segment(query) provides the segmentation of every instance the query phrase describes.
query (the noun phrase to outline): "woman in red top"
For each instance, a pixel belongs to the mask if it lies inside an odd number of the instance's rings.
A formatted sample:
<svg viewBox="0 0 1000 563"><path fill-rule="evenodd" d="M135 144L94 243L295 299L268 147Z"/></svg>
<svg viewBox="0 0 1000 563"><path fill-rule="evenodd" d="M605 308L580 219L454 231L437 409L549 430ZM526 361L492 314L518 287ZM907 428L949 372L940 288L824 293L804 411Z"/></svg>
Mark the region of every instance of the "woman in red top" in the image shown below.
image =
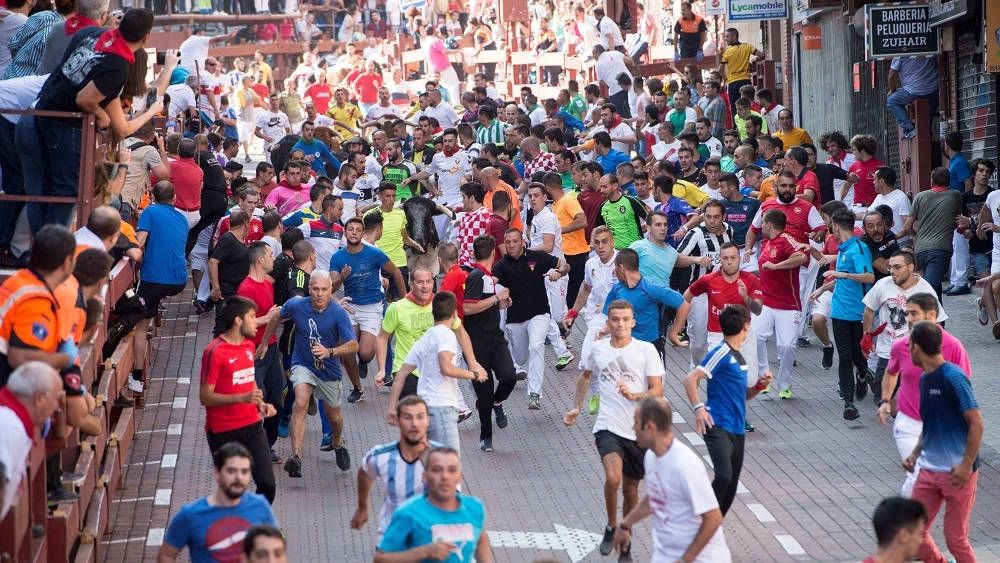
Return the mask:
<svg viewBox="0 0 1000 563"><path fill-rule="evenodd" d="M367 115L368 110L378 102L378 90L383 86L383 80L380 66L374 60L368 60L365 67L365 71L355 78L352 84L352 88L357 96L359 107L363 115Z"/></svg>

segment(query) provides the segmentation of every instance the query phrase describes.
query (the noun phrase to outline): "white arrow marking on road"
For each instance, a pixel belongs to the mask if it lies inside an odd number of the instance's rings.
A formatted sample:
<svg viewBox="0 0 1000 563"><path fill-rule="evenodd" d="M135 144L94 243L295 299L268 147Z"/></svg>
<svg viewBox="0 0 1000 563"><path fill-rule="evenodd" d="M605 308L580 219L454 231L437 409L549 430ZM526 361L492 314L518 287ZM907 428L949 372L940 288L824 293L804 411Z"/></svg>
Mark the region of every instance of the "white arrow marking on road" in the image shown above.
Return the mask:
<svg viewBox="0 0 1000 563"><path fill-rule="evenodd" d="M566 551L572 562L576 563L582 560L599 545L602 538L600 534L591 533L584 530L568 528L554 523L555 533L539 532L525 532L489 531L489 539L492 546L497 547L528 548Z"/></svg>

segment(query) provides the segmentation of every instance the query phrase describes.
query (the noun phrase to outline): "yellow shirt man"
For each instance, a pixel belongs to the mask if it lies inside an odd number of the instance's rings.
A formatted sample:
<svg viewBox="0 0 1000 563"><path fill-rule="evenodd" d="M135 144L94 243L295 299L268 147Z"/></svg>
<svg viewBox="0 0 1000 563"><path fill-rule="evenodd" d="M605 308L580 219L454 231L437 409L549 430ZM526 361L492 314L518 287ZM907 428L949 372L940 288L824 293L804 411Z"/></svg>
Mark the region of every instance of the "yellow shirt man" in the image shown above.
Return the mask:
<svg viewBox="0 0 1000 563"><path fill-rule="evenodd" d="M813 144L813 141L808 132L803 129L794 126L788 133L779 130L779 131L772 133L772 136L781 140L785 150L793 146L800 146L804 143L808 143Z"/></svg>
<svg viewBox="0 0 1000 563"><path fill-rule="evenodd" d="M726 80L730 83L745 80L750 80L750 69L749 65L750 57L756 52L756 48L749 44L743 43L730 46L724 51L721 62L726 65Z"/></svg>
<svg viewBox="0 0 1000 563"><path fill-rule="evenodd" d="M332 119L354 127L362 117L360 109L356 105L346 102L342 108L336 103L330 106L326 115ZM350 137L351 133L347 128L335 123L334 130L346 139Z"/></svg>

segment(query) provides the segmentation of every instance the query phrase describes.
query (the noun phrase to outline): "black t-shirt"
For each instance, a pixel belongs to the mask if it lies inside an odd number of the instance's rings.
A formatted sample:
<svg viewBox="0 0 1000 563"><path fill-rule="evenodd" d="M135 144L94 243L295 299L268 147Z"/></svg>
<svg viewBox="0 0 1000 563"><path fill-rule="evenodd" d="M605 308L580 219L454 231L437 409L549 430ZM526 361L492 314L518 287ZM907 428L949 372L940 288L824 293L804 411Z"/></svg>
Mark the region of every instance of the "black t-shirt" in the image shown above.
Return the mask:
<svg viewBox="0 0 1000 563"><path fill-rule="evenodd" d="M232 231L228 231L219 240L211 257L219 261L218 270L218 279L221 293L223 297L235 296L239 286L249 273L249 264L246 245L234 235Z"/></svg>
<svg viewBox="0 0 1000 563"><path fill-rule="evenodd" d="M97 53L95 49L98 37L106 30L100 27L94 29L86 28L75 34L71 41L61 64L50 76L41 89L36 109L42 110L76 112L80 111L75 98L92 81L104 97L98 104L103 108L119 97L130 71L130 64L121 56L109 53ZM80 119L57 119L61 123L78 128L82 125Z"/></svg>
<svg viewBox="0 0 1000 563"><path fill-rule="evenodd" d="M707 25L703 18L698 24L696 32L692 32L684 31L687 26L683 26L681 21L676 22L674 28L675 33L679 33L680 46L683 58L691 58L697 51L701 51L702 47L700 39L700 34L708 30Z"/></svg>
<svg viewBox="0 0 1000 563"><path fill-rule="evenodd" d="M969 242L969 251L973 254L990 254L993 248L992 233L988 233L984 241L974 234L978 226L978 218L988 196L993 190L989 190L982 194L975 194L973 189L963 194L963 214L971 218L972 222L969 228L973 231L973 235Z"/></svg>
<svg viewBox="0 0 1000 563"><path fill-rule="evenodd" d="M884 258L887 262L894 252L901 250L894 234L890 232L886 232L881 243L877 243L871 240L866 236L862 237L861 241L868 246L871 253L873 262L880 258ZM874 276L876 281L888 276L888 273L884 274L873 267Z"/></svg>
<svg viewBox="0 0 1000 563"><path fill-rule="evenodd" d="M493 274L503 286L509 288L513 304L507 311L507 323L525 322L536 316L550 313L544 279L547 272L557 267L559 258L542 251L526 250L519 259L514 259L509 255L502 258L493 268Z"/></svg>
<svg viewBox="0 0 1000 563"><path fill-rule="evenodd" d="M294 263L291 268L285 271L284 277L280 278L273 278L284 282L275 284L276 294L280 286L280 289L286 300L309 295L310 274L294 266ZM294 337L295 326L293 321L288 320L283 323L283 331L279 343L279 349L283 354L288 355L292 354L294 350Z"/></svg>
<svg viewBox="0 0 1000 563"><path fill-rule="evenodd" d="M679 179L687 181L699 187L705 184L707 181L703 172L701 168L696 168L694 173L686 176L679 176Z"/></svg>
<svg viewBox="0 0 1000 563"><path fill-rule="evenodd" d="M215 155L212 151L202 151L198 156L198 163L204 174L203 178L202 205L204 205L206 198L227 198L227 186L223 169L220 165Z"/></svg>
<svg viewBox="0 0 1000 563"><path fill-rule="evenodd" d="M294 268L294 258L283 252L275 257L273 269L268 273L275 282L274 284L275 300L275 305L283 305L289 299L286 286L284 282L287 278L290 270Z"/></svg>
<svg viewBox="0 0 1000 563"><path fill-rule="evenodd" d="M492 300L496 293L496 286L492 277L478 268L473 268L467 277L465 284L464 303L486 300ZM487 309L477 314L465 314L463 324L470 335L480 335L500 332L500 311L499 306L495 303Z"/></svg>
<svg viewBox="0 0 1000 563"><path fill-rule="evenodd" d="M838 166L827 163L817 163L816 168L812 170L816 175L819 181L821 202L826 202L838 199L835 193L834 180L847 180L848 176L847 172Z"/></svg>
<svg viewBox="0 0 1000 563"><path fill-rule="evenodd" d="M513 166L507 163L500 162L498 167L500 174L500 179L502 180L510 186L515 188L519 185L517 174Z"/></svg>

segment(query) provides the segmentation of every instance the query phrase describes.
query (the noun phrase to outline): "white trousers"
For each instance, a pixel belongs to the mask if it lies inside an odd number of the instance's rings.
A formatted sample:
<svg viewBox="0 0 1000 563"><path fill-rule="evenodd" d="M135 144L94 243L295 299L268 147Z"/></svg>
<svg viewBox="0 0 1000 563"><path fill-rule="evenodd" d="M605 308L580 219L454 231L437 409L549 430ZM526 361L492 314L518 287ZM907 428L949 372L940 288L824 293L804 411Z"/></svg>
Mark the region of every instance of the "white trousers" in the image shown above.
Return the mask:
<svg viewBox="0 0 1000 563"><path fill-rule="evenodd" d="M760 243L759 242L754 245L752 256L749 262L744 263L741 259L740 270L755 273L759 272L759 266L758 262L759 258ZM745 249L741 249L742 253Z"/></svg>
<svg viewBox="0 0 1000 563"><path fill-rule="evenodd" d="M544 342L549 326L550 314L534 316L526 322L518 323L507 323L507 333L514 361L521 366L527 365L527 391L529 395L533 393L540 395L544 376L544 355L545 351Z"/></svg>
<svg viewBox="0 0 1000 563"><path fill-rule="evenodd" d="M809 297L816 287L816 280L819 268L819 264L817 260L811 259L808 266L804 268L800 267L799 272L800 277L799 284L801 307L801 318L805 318L809 311ZM808 323L803 321L798 328L797 337L805 337Z"/></svg>
<svg viewBox="0 0 1000 563"><path fill-rule="evenodd" d="M689 339L689 347L691 355L691 369L700 364L708 351L708 331L707 326L708 314L708 294L703 294L693 298L691 302L689 315L687 321L687 332Z"/></svg>
<svg viewBox="0 0 1000 563"><path fill-rule="evenodd" d="M922 429L922 422L914 419L901 412L897 412L893 427L893 435L901 460L904 460L911 455L921 435ZM901 489L901 496L905 498L911 497L913 487L917 479L919 472L919 466L916 466L913 472L908 472Z"/></svg>
<svg viewBox="0 0 1000 563"><path fill-rule="evenodd" d="M550 311L550 320L547 335L557 358L568 356L569 352L563 339L560 332L558 323L564 319L567 311L566 300L566 295L568 287L568 276L562 276L560 279L554 282L546 278L544 282L548 299Z"/></svg>
<svg viewBox="0 0 1000 563"><path fill-rule="evenodd" d="M950 282L952 286L968 285L968 276L970 265L970 261L969 240L955 230L953 233L953 252L951 260L951 271Z"/></svg>
<svg viewBox="0 0 1000 563"><path fill-rule="evenodd" d="M460 82L454 67L450 65L440 72L441 84L448 90L450 97L450 103L455 104L460 100L459 86Z"/></svg>
<svg viewBox="0 0 1000 563"><path fill-rule="evenodd" d="M197 299L206 303L209 299L211 290L208 269L208 249L213 230L215 230L211 227L206 227L199 235L197 242L191 253L191 270L199 270L203 272L202 280L197 290Z"/></svg>
<svg viewBox="0 0 1000 563"><path fill-rule="evenodd" d="M793 364L795 360L796 344L802 317L801 311L795 310L787 310L773 309L765 305L760 315L754 316L750 324L757 335L758 373L762 373L768 370L767 340L774 334L776 340L779 365L776 379L779 391L791 389L791 377Z"/></svg>
<svg viewBox="0 0 1000 563"><path fill-rule="evenodd" d="M581 372L590 369L589 363L589 359L592 347L597 335L605 325L596 323L592 326L588 325L586 334L581 346L581 356L579 364L579 368ZM589 386L590 394L599 395L599 378L592 376Z"/></svg>
<svg viewBox="0 0 1000 563"><path fill-rule="evenodd" d="M176 209L187 219L189 230L193 228L196 224L197 225L201 218L200 210L192 211L184 211L180 209Z"/></svg>
<svg viewBox="0 0 1000 563"><path fill-rule="evenodd" d="M748 385L755 384L759 376L758 367L758 346L756 334L751 325L740 348L740 352L747 364L747 373ZM708 351L712 349L723 341L724 337L721 332L707 332Z"/></svg>

